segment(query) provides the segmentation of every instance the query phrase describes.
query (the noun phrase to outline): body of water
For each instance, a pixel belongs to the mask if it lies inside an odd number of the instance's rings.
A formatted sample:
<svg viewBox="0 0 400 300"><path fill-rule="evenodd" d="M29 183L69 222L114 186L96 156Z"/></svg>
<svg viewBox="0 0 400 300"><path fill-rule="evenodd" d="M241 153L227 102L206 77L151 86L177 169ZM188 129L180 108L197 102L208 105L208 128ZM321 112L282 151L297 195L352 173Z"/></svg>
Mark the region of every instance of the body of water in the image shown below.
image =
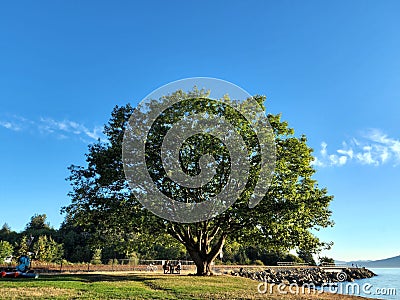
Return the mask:
<svg viewBox="0 0 400 300"><path fill-rule="evenodd" d="M350 283L346 282L340 283L336 286L324 288L324 290L336 293L353 295L360 296L377 299L396 300L400 299L400 268L370 268L377 276L368 279L356 280Z"/></svg>

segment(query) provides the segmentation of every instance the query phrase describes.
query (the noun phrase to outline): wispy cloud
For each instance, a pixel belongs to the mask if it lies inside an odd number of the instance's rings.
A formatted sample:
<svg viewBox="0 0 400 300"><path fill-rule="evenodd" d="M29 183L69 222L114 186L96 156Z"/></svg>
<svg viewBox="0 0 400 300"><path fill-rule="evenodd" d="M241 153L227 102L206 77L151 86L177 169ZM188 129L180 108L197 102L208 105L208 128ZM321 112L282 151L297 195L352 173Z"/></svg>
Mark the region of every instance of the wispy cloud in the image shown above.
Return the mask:
<svg viewBox="0 0 400 300"><path fill-rule="evenodd" d="M17 131L19 131L21 129L18 125L13 122L7 121L0 121L0 126L10 130Z"/></svg>
<svg viewBox="0 0 400 300"><path fill-rule="evenodd" d="M318 155L315 158L314 165L322 167L323 166L343 165L347 163L348 159L353 156L353 153L346 150L341 149L335 152L337 153L333 154L329 154L328 151L328 146L326 142L322 142L321 144L321 148Z"/></svg>
<svg viewBox="0 0 400 300"><path fill-rule="evenodd" d="M37 120L30 120L20 116L13 116L0 121L0 126L6 129L16 131L23 131L38 132L42 134L54 136L60 139L67 139L73 137L78 137L87 143L87 138L94 140L102 139L104 137L102 133L102 126L95 126L91 129L84 124L69 120L58 120L46 117L42 117Z"/></svg>
<svg viewBox="0 0 400 300"><path fill-rule="evenodd" d="M358 163L364 165L378 166L390 163L395 166L400 165L400 140L390 137L379 129L370 129L358 138L354 138L348 141L344 141L339 149L337 149L332 152L328 152L328 146L326 142L322 142L318 153L316 153L316 158L313 165L320 167L335 166L342 166L350 162Z"/></svg>
<svg viewBox="0 0 400 300"><path fill-rule="evenodd" d="M40 118L40 122L38 127L40 131L50 133L63 133L63 135L68 134L78 135L83 135L92 139L96 140L102 137L102 127L96 126L92 129L88 129L85 125L72 121L68 120L58 121L51 118Z"/></svg>

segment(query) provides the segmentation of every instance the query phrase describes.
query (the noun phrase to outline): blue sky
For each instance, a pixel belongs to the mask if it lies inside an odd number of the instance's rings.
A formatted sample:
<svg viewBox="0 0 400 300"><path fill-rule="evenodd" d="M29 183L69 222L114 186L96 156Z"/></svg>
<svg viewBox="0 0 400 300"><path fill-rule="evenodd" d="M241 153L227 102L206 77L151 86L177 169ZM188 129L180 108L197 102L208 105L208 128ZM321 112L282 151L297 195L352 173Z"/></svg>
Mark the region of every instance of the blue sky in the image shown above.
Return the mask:
<svg viewBox="0 0 400 300"><path fill-rule="evenodd" d="M130 102L134 105L155 89L169 82L187 77L204 76L220 78L237 84L252 94L266 94L268 112L282 114L298 134L305 133L315 151L317 173L315 178L335 196L332 208L336 227L317 233L324 241L334 240L335 246L326 254L337 259L375 259L400 255L400 242L398 238L400 205L397 191L400 167L400 127L398 119L400 108L400 3L396 1L362 1L112 1L37 1L1 2L0 7L0 224L7 222L14 230L22 230L34 213L46 213L52 225L58 227L64 217L59 214L60 207L68 204L67 167L71 164L83 164L87 145L99 137L113 107Z"/></svg>

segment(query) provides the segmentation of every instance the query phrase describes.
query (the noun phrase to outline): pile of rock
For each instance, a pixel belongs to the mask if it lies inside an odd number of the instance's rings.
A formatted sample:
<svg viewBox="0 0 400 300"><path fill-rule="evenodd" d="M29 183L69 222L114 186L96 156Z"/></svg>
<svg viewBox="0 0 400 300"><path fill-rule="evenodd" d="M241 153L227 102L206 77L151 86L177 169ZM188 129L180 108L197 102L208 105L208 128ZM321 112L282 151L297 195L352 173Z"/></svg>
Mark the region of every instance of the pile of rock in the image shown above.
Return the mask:
<svg viewBox="0 0 400 300"><path fill-rule="evenodd" d="M314 268L304 268L278 269L273 269L269 268L262 271L258 271L246 270L242 268L238 271L231 271L231 275L236 276L240 276L268 283L291 285L289 284L296 284L300 286L307 284L310 285L321 286L325 284L346 281L353 281L356 279L362 279L377 276L371 271L364 268L344 268L341 270L332 270L316 267Z"/></svg>
<svg viewBox="0 0 400 300"><path fill-rule="evenodd" d="M348 268L343 270L346 274L348 279L350 279L347 281L352 281L356 279L361 279L370 278L377 275L370 270L365 268Z"/></svg>

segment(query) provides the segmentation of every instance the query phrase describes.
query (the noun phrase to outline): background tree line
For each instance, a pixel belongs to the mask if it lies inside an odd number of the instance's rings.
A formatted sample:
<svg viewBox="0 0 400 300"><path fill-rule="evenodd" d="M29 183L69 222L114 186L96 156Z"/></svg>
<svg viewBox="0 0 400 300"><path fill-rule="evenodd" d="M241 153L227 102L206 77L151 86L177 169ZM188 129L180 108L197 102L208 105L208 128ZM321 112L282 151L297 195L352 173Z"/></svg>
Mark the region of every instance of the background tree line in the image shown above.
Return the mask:
<svg viewBox="0 0 400 300"><path fill-rule="evenodd" d="M16 232L6 223L0 228L0 263L4 263L4 259L11 255L16 258L29 252L34 253L34 259L39 261L60 263L62 260L74 263L107 263L116 259L146 259L150 260L165 259L174 259L191 260L185 248L168 235L160 236L153 238L145 234L132 236L129 242L123 242L116 240L106 242L92 239L91 235L71 223L66 219L61 225L59 229L54 229L46 220L46 214L35 214L22 232ZM293 262L304 262L312 265L316 264L310 251L301 250L295 255L285 252L272 252L255 245L240 244L236 241L229 241L223 249L222 255L217 259L216 263L231 264L253 264L276 265L278 261ZM33 238L31 246L28 242Z"/></svg>

